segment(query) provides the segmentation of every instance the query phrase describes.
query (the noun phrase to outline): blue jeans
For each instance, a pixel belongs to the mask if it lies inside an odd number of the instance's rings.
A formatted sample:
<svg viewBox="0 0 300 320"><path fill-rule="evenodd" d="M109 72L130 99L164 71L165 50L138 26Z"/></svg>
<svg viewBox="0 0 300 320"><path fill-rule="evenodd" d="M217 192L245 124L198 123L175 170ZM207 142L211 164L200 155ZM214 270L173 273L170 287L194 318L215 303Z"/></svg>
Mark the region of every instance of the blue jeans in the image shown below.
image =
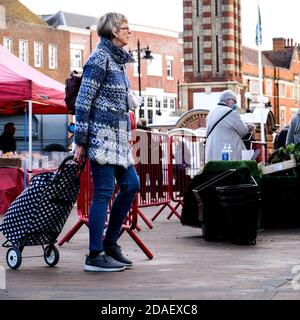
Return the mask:
<svg viewBox="0 0 300 320"><path fill-rule="evenodd" d="M139 180L135 170L134 165L126 168L120 166L107 164L105 165L100 165L95 161L91 161L91 165L94 189L94 193L89 215L89 249L94 251L103 251L103 245L108 246L116 244L120 233L121 228L127 213L130 208L136 192L139 190ZM115 178L116 178L119 188L118 194L114 200L111 208L107 230L103 241L103 235L109 202L115 189Z"/></svg>

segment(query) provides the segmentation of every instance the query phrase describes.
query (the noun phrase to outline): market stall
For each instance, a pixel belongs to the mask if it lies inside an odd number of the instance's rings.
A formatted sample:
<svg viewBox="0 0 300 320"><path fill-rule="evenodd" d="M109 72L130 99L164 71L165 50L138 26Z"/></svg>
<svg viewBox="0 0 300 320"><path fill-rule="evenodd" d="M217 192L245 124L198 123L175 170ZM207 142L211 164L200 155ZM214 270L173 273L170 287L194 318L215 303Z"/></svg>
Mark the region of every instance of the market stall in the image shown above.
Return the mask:
<svg viewBox="0 0 300 320"><path fill-rule="evenodd" d="M4 47L0 45L0 114L6 115L21 114L27 111L28 115L29 153L29 172L32 168L31 160L32 140L32 114L67 114L68 111L64 101L64 85L61 83L45 75L22 61L14 55L7 51Z"/></svg>
<svg viewBox="0 0 300 320"><path fill-rule="evenodd" d="M23 62L17 57L9 52L0 44L0 114L4 115L25 114L28 119L28 167L29 177L32 172L32 114L67 114L68 111L64 101L64 85L38 71L29 65Z"/></svg>
<svg viewBox="0 0 300 320"><path fill-rule="evenodd" d="M11 203L23 190L23 170L18 167L2 167L0 170L0 215L5 213L7 209Z"/></svg>

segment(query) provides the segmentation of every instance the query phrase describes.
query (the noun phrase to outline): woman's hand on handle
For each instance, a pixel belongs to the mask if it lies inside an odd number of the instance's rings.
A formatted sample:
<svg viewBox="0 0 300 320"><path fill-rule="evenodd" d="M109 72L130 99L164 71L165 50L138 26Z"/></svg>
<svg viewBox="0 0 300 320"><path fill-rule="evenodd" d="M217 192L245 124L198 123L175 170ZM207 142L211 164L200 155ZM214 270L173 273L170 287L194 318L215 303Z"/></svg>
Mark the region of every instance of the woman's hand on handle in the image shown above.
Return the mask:
<svg viewBox="0 0 300 320"><path fill-rule="evenodd" d="M86 152L85 146L80 145L76 145L75 148L74 161L78 162L80 164L85 160Z"/></svg>

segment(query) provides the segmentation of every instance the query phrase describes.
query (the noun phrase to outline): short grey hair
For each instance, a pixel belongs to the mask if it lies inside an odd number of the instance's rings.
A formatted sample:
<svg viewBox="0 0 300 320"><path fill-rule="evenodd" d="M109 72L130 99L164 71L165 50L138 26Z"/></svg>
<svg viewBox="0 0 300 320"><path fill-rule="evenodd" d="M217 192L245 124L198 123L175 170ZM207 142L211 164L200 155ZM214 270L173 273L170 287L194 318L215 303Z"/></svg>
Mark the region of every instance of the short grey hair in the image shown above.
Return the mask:
<svg viewBox="0 0 300 320"><path fill-rule="evenodd" d="M222 103L226 102L228 99L232 99L236 101L237 101L237 97L235 93L233 91L229 90L226 90L221 93L219 102Z"/></svg>
<svg viewBox="0 0 300 320"><path fill-rule="evenodd" d="M109 12L99 18L97 25L97 33L99 37L103 37L107 38L111 40L115 38L114 32L118 31L121 26L123 22L128 22L128 20L126 16L120 13L114 12Z"/></svg>

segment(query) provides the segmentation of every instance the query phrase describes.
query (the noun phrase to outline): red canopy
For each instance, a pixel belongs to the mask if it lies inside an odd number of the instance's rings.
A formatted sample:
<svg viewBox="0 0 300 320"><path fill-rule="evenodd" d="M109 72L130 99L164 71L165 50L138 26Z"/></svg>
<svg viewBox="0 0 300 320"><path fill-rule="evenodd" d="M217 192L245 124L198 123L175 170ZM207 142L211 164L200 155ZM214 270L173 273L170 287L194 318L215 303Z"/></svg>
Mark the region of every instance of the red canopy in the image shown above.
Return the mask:
<svg viewBox="0 0 300 320"><path fill-rule="evenodd" d="M57 81L43 74L22 61L14 55L7 51L4 47L0 45L0 114L10 114L23 113L24 109L28 104L28 100L32 100L33 106L32 112L36 114L67 114L68 111L64 101L64 85Z"/></svg>

